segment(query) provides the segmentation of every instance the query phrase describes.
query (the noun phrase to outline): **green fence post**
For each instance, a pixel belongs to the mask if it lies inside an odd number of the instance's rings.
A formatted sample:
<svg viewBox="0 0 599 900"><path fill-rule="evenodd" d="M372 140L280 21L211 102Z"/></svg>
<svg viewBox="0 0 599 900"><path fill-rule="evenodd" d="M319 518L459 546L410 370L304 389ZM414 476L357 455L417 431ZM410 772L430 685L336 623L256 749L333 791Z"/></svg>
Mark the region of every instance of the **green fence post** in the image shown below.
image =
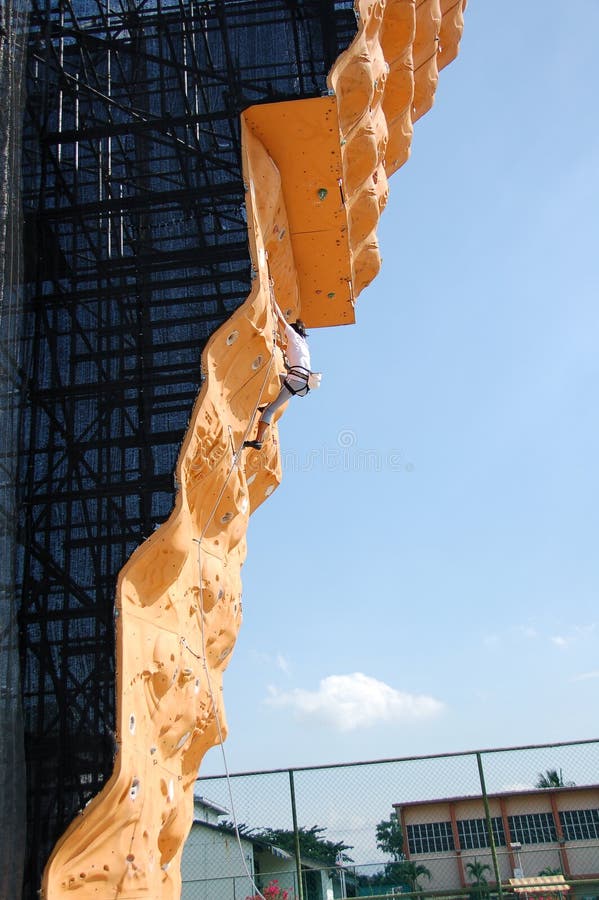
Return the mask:
<svg viewBox="0 0 599 900"><path fill-rule="evenodd" d="M484 807L487 830L497 888L497 895L500 900L503 898L503 893L498 863L489 805L485 782L481 753L477 751L476 755Z"/></svg>
<svg viewBox="0 0 599 900"><path fill-rule="evenodd" d="M304 900L303 889L300 850L299 831L297 821L297 815L293 771L289 770L290 793L293 825L297 880L298 880L298 900Z"/></svg>

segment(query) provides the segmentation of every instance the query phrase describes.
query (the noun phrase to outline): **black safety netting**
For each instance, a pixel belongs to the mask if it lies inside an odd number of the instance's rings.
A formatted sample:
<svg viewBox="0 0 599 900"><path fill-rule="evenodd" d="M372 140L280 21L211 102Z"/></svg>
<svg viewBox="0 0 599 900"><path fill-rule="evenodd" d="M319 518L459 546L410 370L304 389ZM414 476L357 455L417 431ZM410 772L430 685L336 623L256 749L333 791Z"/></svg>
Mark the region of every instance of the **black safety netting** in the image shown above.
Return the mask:
<svg viewBox="0 0 599 900"><path fill-rule="evenodd" d="M19 342L23 300L22 288L23 260L21 240L20 169L21 143L21 119L26 28L26 7L23 0L5 0L0 8L0 367L0 898L15 898L21 895L25 836L25 768L19 661L18 616L19 599L16 588L16 564L17 552L16 503L18 420L22 383L22 373Z"/></svg>
<svg viewBox="0 0 599 900"><path fill-rule="evenodd" d="M2 155L1 191L2 319L2 695L2 834L2 878L10 860L17 872L26 842L24 898L36 897L44 864L61 832L110 776L114 755L114 597L117 574L133 550L170 514L174 497L173 469L201 378L200 354L208 338L249 295L251 278L241 160L239 113L251 104L323 95L330 66L356 33L353 0L127 0L30 0L26 79L19 78L24 9L14 0L2 6ZM19 156L22 162L24 255L19 257ZM19 606L21 673L17 664L16 601ZM27 841L23 841L23 786L27 796ZM19 146L20 110L24 109L22 150ZM19 93L26 82L26 103Z"/></svg>

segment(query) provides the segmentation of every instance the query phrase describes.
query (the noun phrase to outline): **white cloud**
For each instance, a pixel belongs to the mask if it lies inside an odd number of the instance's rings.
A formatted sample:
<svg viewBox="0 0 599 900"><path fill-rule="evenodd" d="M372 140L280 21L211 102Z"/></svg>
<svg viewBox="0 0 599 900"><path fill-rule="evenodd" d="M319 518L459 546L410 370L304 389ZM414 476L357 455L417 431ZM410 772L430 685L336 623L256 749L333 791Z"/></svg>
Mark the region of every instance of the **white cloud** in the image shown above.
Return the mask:
<svg viewBox="0 0 599 900"><path fill-rule="evenodd" d="M571 681L575 682L595 679L599 679L599 670L593 670L588 672L579 674L579 675L572 677Z"/></svg>
<svg viewBox="0 0 599 900"><path fill-rule="evenodd" d="M276 658L276 663L279 669L286 674L289 674L289 664L287 660L283 655L279 653Z"/></svg>
<svg viewBox="0 0 599 900"><path fill-rule="evenodd" d="M552 643L561 648L569 647L579 642L593 639L596 631L596 624L595 622L584 625L571 625L568 629L566 634L552 636L550 639Z"/></svg>
<svg viewBox="0 0 599 900"><path fill-rule="evenodd" d="M288 660L283 654L279 653L273 655L263 651L253 650L251 652L252 658L257 668L261 669L265 674L271 674L273 669L276 668L288 676L290 672L290 664Z"/></svg>
<svg viewBox="0 0 599 900"><path fill-rule="evenodd" d="M499 635L490 633L483 636L483 643L487 646L492 647L500 645L501 641Z"/></svg>
<svg viewBox="0 0 599 900"><path fill-rule="evenodd" d="M581 625L568 623L561 633L552 634L547 630L544 623L540 626L534 623L527 623L515 624L501 634L490 633L483 636L483 641L486 646L492 647L497 644L503 645L507 640L516 643L520 641L535 641L539 640L546 641L561 649L570 648L579 642L592 640L597 632L597 622Z"/></svg>
<svg viewBox="0 0 599 900"><path fill-rule="evenodd" d="M534 639L538 637L538 632L536 628L532 626L528 625L516 625L516 631L521 638L528 639Z"/></svg>
<svg viewBox="0 0 599 900"><path fill-rule="evenodd" d="M267 702L271 706L291 708L297 718L316 720L340 731L347 731L367 727L383 722L402 722L410 720L428 718L440 714L444 704L432 697L401 692L378 680L361 673L344 675L331 675L321 680L318 689L313 691L298 688L284 693L270 686Z"/></svg>
<svg viewBox="0 0 599 900"><path fill-rule="evenodd" d="M579 638L584 639L592 638L595 634L597 630L597 623L593 622L583 625L574 625L572 628L573 633L575 638Z"/></svg>

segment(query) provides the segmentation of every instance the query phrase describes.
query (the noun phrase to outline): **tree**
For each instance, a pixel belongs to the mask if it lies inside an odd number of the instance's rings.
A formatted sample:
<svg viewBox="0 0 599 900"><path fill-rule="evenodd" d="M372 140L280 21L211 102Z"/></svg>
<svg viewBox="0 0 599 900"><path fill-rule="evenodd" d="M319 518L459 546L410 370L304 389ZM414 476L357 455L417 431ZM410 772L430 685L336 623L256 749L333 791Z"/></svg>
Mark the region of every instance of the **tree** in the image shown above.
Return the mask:
<svg viewBox="0 0 599 900"><path fill-rule="evenodd" d="M570 787L575 786L575 783L571 781L564 781L561 767L558 773L558 769L547 769L544 773L539 773L535 787L539 789L546 789L564 787Z"/></svg>
<svg viewBox="0 0 599 900"><path fill-rule="evenodd" d="M383 820L376 825L376 844L378 849L392 857L394 861L402 861L405 857L403 850L403 836L400 823L396 814L392 813L388 820Z"/></svg>
<svg viewBox="0 0 599 900"><path fill-rule="evenodd" d="M408 886L410 892L416 893L422 890L419 880L422 876L431 881L431 872L427 867L421 864L417 864L410 860L404 860L393 865L394 873L400 882Z"/></svg>
<svg viewBox="0 0 599 900"><path fill-rule="evenodd" d="M218 822L218 828L222 830L234 832L237 831L240 836L244 836L251 837L253 833L253 829L248 826L244 823L236 823L231 820L226 820Z"/></svg>
<svg viewBox="0 0 599 900"><path fill-rule="evenodd" d="M480 863L476 857L473 862L469 862L466 866L466 870L471 879L475 887L487 883L485 872L491 873L491 867L487 864Z"/></svg>
<svg viewBox="0 0 599 900"><path fill-rule="evenodd" d="M352 849L351 845L347 845L342 841L335 842L326 839L322 836L326 830L324 827L313 826L309 829L303 826L298 829L300 856L323 864L333 866L341 862L353 862L352 858L347 855L345 851ZM267 828L252 832L252 838L264 841L295 855L295 835L293 830Z"/></svg>
<svg viewBox="0 0 599 900"><path fill-rule="evenodd" d="M488 884L485 872L491 873L491 868L488 864L484 864L480 862L475 858L473 862L469 862L466 866L466 871L474 888L473 897L477 900L488 895Z"/></svg>
<svg viewBox="0 0 599 900"><path fill-rule="evenodd" d="M406 859L403 850L403 837L400 823L396 814L392 812L389 819L380 821L376 827L376 846L384 853L390 856L393 861L385 864L384 871L373 876L374 882L379 885L390 885L397 886L401 884L402 880L400 863Z"/></svg>

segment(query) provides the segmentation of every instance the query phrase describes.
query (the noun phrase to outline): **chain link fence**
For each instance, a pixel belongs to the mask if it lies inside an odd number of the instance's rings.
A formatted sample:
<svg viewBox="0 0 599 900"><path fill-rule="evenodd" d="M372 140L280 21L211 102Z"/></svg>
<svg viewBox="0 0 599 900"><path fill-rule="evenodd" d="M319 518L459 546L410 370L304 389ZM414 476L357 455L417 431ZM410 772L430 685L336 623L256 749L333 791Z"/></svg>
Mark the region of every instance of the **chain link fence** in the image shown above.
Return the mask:
<svg viewBox="0 0 599 900"><path fill-rule="evenodd" d="M335 900L347 897L390 897L401 893L420 900L430 897L467 897L472 900L521 893L525 900L548 900L560 896L599 900L599 740L583 741L263 772L198 779L195 792L195 820L183 856L183 900L245 900L262 894L269 900Z"/></svg>

